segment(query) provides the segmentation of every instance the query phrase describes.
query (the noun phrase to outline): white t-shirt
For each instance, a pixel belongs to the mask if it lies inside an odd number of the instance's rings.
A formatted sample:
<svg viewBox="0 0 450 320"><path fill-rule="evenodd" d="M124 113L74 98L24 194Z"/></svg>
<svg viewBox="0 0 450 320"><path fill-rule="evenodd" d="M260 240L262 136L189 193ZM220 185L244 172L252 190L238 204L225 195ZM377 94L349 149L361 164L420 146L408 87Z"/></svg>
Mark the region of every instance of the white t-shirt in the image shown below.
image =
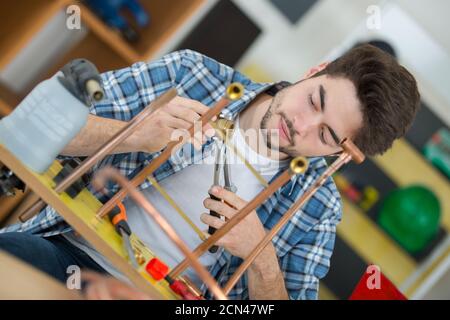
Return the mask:
<svg viewBox="0 0 450 320"><path fill-rule="evenodd" d="M215 151L210 156L206 158L199 164L193 164L161 181L160 184L199 229L206 231L209 227L200 220L200 214L209 212L203 205L204 198L209 197L208 191L213 184L213 178ZM127 212L130 228L157 256L171 268L175 266L183 260L184 256L149 215L130 198L124 201ZM173 227L181 238L191 250L195 249L202 241L197 234L190 226L161 195L153 186L141 191L145 196ZM230 162L231 180L237 188L237 195L248 202L265 188L255 177L240 159L232 151L228 149L228 158ZM240 130L235 130L232 137L231 142L262 176L268 181L283 167L287 165L288 161L276 161L258 154L248 146ZM124 278L112 266L109 262L82 239L76 237L72 232L65 236L74 244L83 250L107 271L118 278ZM200 259L200 261L206 268L214 264L220 251L213 254L207 251ZM189 267L185 273L200 287L201 282L193 270ZM234 125L239 129L239 120Z"/></svg>

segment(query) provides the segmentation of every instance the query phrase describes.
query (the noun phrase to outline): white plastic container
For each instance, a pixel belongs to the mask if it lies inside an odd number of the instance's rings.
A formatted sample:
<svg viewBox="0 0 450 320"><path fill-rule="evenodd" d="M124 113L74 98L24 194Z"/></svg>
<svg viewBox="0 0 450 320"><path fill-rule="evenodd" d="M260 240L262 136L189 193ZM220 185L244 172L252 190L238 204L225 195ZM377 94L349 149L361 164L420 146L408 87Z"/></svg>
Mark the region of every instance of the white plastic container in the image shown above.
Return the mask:
<svg viewBox="0 0 450 320"><path fill-rule="evenodd" d="M60 72L51 78L42 82L34 88L14 110L11 114L0 120L0 142L23 163L31 169L39 173L45 172L57 156L64 148L77 134L86 123L89 112L89 108L74 96L58 81L57 76L65 76Z"/></svg>

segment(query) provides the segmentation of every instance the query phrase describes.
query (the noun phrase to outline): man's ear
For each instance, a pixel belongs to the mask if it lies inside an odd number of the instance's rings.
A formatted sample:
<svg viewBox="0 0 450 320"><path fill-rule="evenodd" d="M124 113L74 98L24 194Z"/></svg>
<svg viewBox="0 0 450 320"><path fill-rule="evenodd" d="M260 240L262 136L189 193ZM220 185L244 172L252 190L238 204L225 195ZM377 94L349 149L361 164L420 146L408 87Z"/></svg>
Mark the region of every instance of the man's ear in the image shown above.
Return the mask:
<svg viewBox="0 0 450 320"><path fill-rule="evenodd" d="M317 66L312 68L304 75L304 79L309 78L313 76L317 73L321 71L326 68L329 64L329 62L325 62Z"/></svg>

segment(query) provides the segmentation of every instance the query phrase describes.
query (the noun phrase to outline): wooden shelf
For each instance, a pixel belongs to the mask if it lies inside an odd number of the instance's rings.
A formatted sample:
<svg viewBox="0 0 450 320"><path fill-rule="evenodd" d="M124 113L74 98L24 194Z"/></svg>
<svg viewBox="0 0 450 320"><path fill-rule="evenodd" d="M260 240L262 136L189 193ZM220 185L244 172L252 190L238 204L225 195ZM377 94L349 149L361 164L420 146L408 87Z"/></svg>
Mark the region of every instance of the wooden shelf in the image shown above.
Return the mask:
<svg viewBox="0 0 450 320"><path fill-rule="evenodd" d="M111 47L122 59L130 64L140 60L139 56L131 46L117 33L113 31L110 27L105 24L90 10L82 4L77 4L81 7L82 17L83 23L100 39L105 43Z"/></svg>
<svg viewBox="0 0 450 320"><path fill-rule="evenodd" d="M161 0L141 0L142 4L148 12L151 18L149 26L139 30L140 41L133 45L129 43L119 34L105 24L78 0L36 0L30 1L21 0L17 1L2 1L0 5L0 11L9 13L0 21L0 48L2 52L0 59L0 68L8 64L28 43L35 35L59 10L64 11L67 6L74 4L80 6L82 23L90 29L88 35L59 59L48 71L33 81L23 92L28 92L41 81L52 75L71 59L83 57L90 60L97 66L100 72L126 67L137 61L148 61L174 34L187 20L207 0L173 0L169 2ZM11 104L0 98L0 111L3 115L9 112Z"/></svg>
<svg viewBox="0 0 450 320"><path fill-rule="evenodd" d="M143 59L149 59L186 21L206 0L174 0L170 1L158 0L145 0L141 2L151 17L151 21L148 28L141 30L140 34L140 42L136 44L135 49L140 54Z"/></svg>
<svg viewBox="0 0 450 320"><path fill-rule="evenodd" d="M26 46L33 37L51 18L58 11L62 9L64 0L19 0L15 1L0 1L0 10L3 14L0 20L0 70L13 60L16 55Z"/></svg>
<svg viewBox="0 0 450 320"><path fill-rule="evenodd" d="M10 105L15 105L19 103L21 99L20 98L17 94L10 89L3 81L0 81L0 97L4 100Z"/></svg>
<svg viewBox="0 0 450 320"><path fill-rule="evenodd" d="M15 93L11 91L7 85L0 81L0 116L2 117L7 116L20 101L20 97L15 94Z"/></svg>
<svg viewBox="0 0 450 320"><path fill-rule="evenodd" d="M96 65L100 72L108 71L113 69L117 69L128 66L130 64L116 53L105 43L90 31L85 38L81 41L66 54L64 56L55 66L55 71L71 60L77 58L86 58Z"/></svg>
<svg viewBox="0 0 450 320"><path fill-rule="evenodd" d="M6 102L1 96L0 98L0 118L5 116L9 114L12 111L13 107Z"/></svg>
<svg viewBox="0 0 450 320"><path fill-rule="evenodd" d="M129 62L125 60L94 34L89 31L85 38L83 39L59 59L48 71L31 86L30 90L40 82L52 76L67 63L72 60L78 58L85 58L94 63L100 72L123 68L124 67L129 66Z"/></svg>
<svg viewBox="0 0 450 320"><path fill-rule="evenodd" d="M25 193L21 191L17 191L16 195L7 197L8 196L3 196L0 200L0 206L2 209L0 212L0 225L3 224L4 220L8 219L13 210L19 205L26 196L28 193L28 191Z"/></svg>
<svg viewBox="0 0 450 320"><path fill-rule="evenodd" d="M80 4L82 8L82 20L94 33L118 53L125 60L131 63L138 61L148 61L174 34L205 2L205 0L173 0L169 1L157 0L142 0L141 3L150 16L150 22L148 27L142 29L138 29L139 41L134 44L129 43L105 24L87 8Z"/></svg>

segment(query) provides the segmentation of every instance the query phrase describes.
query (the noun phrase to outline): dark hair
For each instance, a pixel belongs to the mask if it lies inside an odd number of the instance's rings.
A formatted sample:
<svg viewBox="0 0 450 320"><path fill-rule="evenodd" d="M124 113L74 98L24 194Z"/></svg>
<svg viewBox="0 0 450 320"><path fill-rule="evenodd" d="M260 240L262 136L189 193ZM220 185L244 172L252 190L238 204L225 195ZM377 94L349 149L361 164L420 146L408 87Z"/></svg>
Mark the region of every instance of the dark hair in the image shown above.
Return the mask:
<svg viewBox="0 0 450 320"><path fill-rule="evenodd" d="M390 148L395 140L403 136L410 127L420 106L420 97L416 81L409 71L399 64L394 57L371 45L365 44L352 49L336 60L332 62L323 70L314 76L319 76L325 74L332 77L343 77L352 81L355 86L358 98L361 104L361 110L363 114L363 123L353 138L353 142L367 155L371 156L383 153Z"/></svg>

